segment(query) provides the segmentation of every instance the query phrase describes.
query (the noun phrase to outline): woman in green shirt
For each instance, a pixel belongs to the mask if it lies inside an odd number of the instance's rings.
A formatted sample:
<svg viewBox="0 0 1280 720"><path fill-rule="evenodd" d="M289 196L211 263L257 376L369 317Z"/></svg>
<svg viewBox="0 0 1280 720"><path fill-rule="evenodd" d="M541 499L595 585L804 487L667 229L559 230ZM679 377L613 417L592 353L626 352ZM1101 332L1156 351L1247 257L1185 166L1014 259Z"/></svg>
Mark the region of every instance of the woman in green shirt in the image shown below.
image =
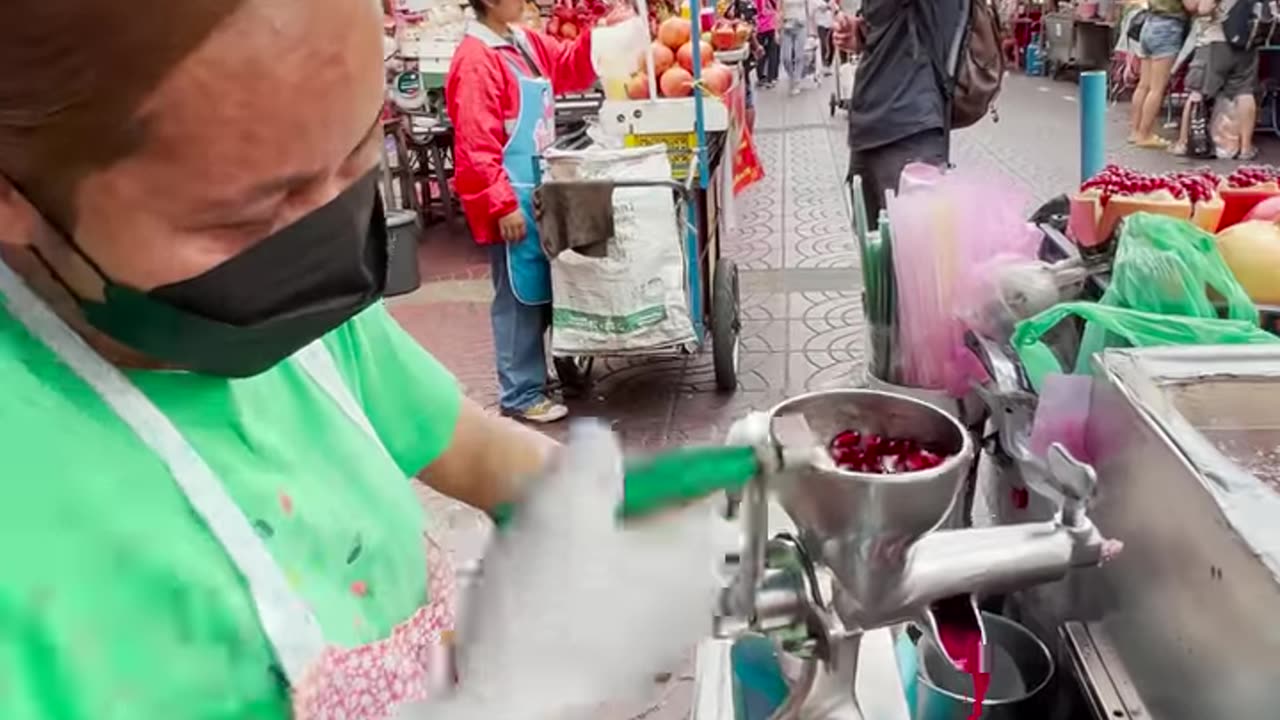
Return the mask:
<svg viewBox="0 0 1280 720"><path fill-rule="evenodd" d="M431 538L407 476L484 510L521 496L520 479L538 471L555 445L539 434L490 415L462 395L454 378L396 325L379 301L386 277L387 239L376 187L383 100L381 14L376 4L339 0L84 0L78 3L10 0L0 4L0 374L5 384L0 416L0 714L5 720L316 718L376 719L451 682L452 579Z"/></svg>

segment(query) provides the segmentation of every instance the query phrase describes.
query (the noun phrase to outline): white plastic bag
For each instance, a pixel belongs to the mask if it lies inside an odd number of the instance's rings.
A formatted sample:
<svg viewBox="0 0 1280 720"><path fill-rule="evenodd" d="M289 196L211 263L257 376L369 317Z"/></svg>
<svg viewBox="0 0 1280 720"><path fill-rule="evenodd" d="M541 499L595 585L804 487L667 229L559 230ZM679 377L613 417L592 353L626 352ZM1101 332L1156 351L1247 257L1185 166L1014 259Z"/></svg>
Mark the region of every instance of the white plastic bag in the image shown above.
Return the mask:
<svg viewBox="0 0 1280 720"><path fill-rule="evenodd" d="M851 98L856 79L857 65L854 61L842 63L838 70L839 76L837 86L837 100L842 101Z"/></svg>
<svg viewBox="0 0 1280 720"><path fill-rule="evenodd" d="M615 236L609 239L606 257L592 258L568 249L550 261L553 297L552 350L557 356L648 349L693 342L694 336L685 281L685 218L677 216L676 203L671 189L665 186L615 189L613 197ZM671 166L664 144L643 148L609 149L594 147L578 151L550 151L546 155L548 177L555 180L671 180Z"/></svg>
<svg viewBox="0 0 1280 720"><path fill-rule="evenodd" d="M718 590L723 585L721 562L729 548L725 528L710 499L620 526L614 513L623 492L623 458L616 436L600 421L578 421L571 427L567 445L552 460L543 476L533 483L509 526L496 535L484 558L484 576L469 598L459 630L459 684L455 694L400 708L396 720L580 720L599 717L598 702L638 700L651 690L653 673L674 669L688 649L710 634Z"/></svg>

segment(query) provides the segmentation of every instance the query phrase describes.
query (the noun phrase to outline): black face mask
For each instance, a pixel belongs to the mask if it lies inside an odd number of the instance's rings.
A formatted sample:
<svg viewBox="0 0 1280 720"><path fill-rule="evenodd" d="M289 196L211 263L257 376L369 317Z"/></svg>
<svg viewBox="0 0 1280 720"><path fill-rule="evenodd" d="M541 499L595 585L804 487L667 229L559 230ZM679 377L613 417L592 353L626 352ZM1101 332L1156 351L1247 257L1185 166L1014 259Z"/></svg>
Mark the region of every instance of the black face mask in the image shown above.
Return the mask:
<svg viewBox="0 0 1280 720"><path fill-rule="evenodd" d="M388 270L388 237L375 171L362 178L329 203L197 277L144 292L113 282L85 255L86 260L104 280L104 301L79 300L83 313L91 326L120 342L151 357L195 372L228 377L245 377L260 374L378 301L385 290Z"/></svg>

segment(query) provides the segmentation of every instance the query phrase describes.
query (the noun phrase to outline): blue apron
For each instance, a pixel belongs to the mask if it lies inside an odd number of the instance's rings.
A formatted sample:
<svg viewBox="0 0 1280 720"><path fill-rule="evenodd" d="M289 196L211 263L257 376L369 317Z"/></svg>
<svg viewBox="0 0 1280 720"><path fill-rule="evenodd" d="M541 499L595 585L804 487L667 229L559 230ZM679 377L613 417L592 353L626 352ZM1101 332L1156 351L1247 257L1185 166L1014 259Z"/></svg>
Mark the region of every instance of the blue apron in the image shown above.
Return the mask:
<svg viewBox="0 0 1280 720"><path fill-rule="evenodd" d="M533 208L533 194L541 179L540 156L555 140L554 101L550 82L544 78L531 76L515 62L508 59L518 81L520 96L519 112L513 124L508 123L508 140L504 148L503 165L526 221L527 234L523 240L506 244L509 283L517 300L526 305L541 305L551 302L551 287L549 265L541 246ZM529 54L520 48L532 70L537 73L537 68Z"/></svg>

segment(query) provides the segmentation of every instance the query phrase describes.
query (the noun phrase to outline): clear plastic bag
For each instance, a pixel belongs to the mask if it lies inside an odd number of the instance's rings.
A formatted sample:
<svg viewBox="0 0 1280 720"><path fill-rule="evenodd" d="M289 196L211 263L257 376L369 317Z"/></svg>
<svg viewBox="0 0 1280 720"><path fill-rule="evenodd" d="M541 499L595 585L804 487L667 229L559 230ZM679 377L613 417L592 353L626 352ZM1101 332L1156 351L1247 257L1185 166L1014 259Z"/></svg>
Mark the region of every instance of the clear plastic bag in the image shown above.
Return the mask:
<svg viewBox="0 0 1280 720"><path fill-rule="evenodd" d="M1220 99L1215 102L1210 127L1210 134L1217 158L1222 159L1234 159L1240 150L1240 132L1235 100L1229 99Z"/></svg>
<svg viewBox="0 0 1280 720"><path fill-rule="evenodd" d="M965 274L965 288L957 306L959 314L968 328L988 338L1001 342L1009 340L1017 323L1044 311L1061 302L1075 299L1087 274L1082 263L1076 259L1048 263L1011 254L1002 254L975 268L973 272Z"/></svg>

